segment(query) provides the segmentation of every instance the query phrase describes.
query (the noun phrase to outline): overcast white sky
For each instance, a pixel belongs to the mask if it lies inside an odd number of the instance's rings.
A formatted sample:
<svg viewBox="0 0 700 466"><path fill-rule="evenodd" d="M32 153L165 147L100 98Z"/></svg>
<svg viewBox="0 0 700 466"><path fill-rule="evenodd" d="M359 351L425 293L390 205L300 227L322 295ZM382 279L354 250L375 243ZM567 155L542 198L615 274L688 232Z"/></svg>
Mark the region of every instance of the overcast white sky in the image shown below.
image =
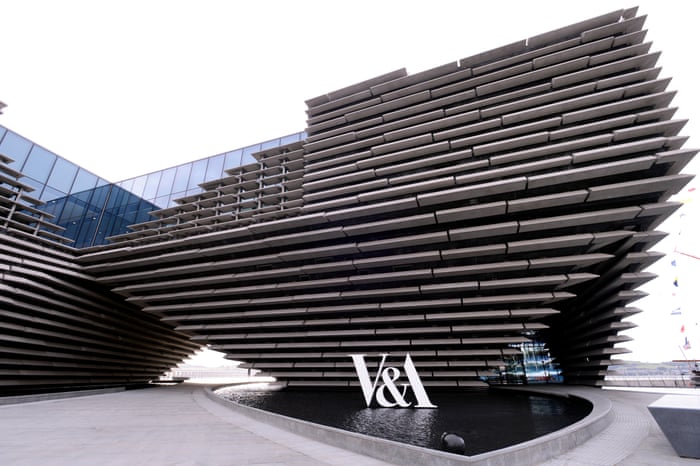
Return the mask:
<svg viewBox="0 0 700 466"><path fill-rule="evenodd" d="M700 146L696 48L700 45L697 19L700 8L695 3L669 0L614 4L608 0L467 2L463 1L226 1L136 0L104 1L0 0L3 72L0 76L0 99L8 105L0 119L0 123L110 181L117 181L305 129L304 100L398 68L417 72L614 10L638 5L640 14L649 14L646 25L653 50L661 50L662 76L673 77L671 88L680 90L673 104L681 107L675 117L692 119L682 133L692 137L686 147ZM628 344L641 359L657 359L648 342Z"/></svg>

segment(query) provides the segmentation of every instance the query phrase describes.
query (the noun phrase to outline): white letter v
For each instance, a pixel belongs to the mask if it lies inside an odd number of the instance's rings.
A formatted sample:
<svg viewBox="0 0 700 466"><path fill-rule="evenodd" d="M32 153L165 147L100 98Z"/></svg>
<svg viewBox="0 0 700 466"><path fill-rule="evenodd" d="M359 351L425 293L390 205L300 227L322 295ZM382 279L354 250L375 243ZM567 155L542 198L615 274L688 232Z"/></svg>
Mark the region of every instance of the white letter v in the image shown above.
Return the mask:
<svg viewBox="0 0 700 466"><path fill-rule="evenodd" d="M353 361L360 383L367 406L369 408L381 373L387 356L387 354L382 354L382 359L380 364L373 384L371 384L369 375L366 364L364 360L364 354L351 354Z"/></svg>

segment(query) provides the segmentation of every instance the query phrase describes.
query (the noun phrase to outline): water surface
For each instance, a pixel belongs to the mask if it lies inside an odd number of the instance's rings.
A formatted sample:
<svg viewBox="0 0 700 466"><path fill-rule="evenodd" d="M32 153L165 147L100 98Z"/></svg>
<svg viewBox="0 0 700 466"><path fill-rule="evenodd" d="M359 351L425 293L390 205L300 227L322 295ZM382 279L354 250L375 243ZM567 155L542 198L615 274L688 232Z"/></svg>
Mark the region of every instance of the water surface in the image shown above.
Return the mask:
<svg viewBox="0 0 700 466"><path fill-rule="evenodd" d="M584 418L591 410L591 404L578 398L563 398L512 392L484 391L444 392L434 391L430 392L430 400L439 407L435 409L417 409L367 408L360 390L354 391L289 390L273 391L241 391L232 386L217 391L218 395L240 404L328 426L432 449L440 449L440 437L445 432L454 432L465 440L467 455L473 455L501 448L526 441L562 428Z"/></svg>

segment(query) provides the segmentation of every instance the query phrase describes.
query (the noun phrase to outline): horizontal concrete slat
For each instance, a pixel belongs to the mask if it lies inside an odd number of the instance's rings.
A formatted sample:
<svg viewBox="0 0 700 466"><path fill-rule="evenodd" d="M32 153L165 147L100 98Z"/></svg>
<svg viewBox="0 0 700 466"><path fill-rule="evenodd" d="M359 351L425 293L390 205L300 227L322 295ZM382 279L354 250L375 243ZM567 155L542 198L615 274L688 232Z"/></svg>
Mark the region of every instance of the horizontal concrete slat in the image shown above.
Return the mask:
<svg viewBox="0 0 700 466"><path fill-rule="evenodd" d="M526 178L522 177L517 178L483 183L445 190L434 193L420 194L417 197L419 205L422 207L457 201L466 201L471 199L524 190L527 182Z"/></svg>

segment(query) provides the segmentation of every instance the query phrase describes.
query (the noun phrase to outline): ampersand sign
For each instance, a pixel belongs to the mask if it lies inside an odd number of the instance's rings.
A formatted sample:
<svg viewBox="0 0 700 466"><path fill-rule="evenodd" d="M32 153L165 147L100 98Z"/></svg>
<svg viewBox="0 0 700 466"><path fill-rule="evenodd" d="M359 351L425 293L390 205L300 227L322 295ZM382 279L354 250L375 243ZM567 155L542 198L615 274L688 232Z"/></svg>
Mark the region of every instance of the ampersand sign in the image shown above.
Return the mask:
<svg viewBox="0 0 700 466"><path fill-rule="evenodd" d="M405 401L406 390L408 386L402 383L403 393L400 393L395 383L400 376L400 371L394 367L387 367L382 373L383 384L379 386L376 394L377 402L384 407L393 407L397 406L404 407L409 407L412 403ZM386 399L385 389L388 389L394 401L393 403Z"/></svg>

